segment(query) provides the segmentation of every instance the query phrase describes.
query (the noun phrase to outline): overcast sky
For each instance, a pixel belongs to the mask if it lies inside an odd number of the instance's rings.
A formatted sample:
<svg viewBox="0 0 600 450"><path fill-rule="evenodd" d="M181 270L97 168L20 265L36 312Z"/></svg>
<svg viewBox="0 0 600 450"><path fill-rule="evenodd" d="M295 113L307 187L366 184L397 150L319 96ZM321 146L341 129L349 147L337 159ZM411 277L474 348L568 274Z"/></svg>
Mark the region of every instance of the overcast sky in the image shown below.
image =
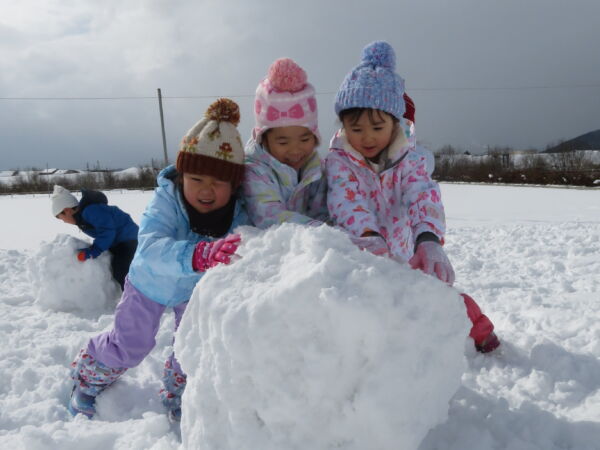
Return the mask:
<svg viewBox="0 0 600 450"><path fill-rule="evenodd" d="M253 124L251 104L256 86L276 57L291 57L304 68L317 91L323 152L336 125L333 109L334 95L346 73L359 62L361 49L374 40L388 40L397 52L397 72L405 78L407 90L417 105L416 125L418 140L434 150L448 143L480 153L490 146L545 149L546 145L600 128L600 2L596 0L422 0L414 1L392 0L307 0L291 2L283 0L216 0L194 1L158 0L0 0L0 169L38 167L86 168L86 164L112 168L128 167L164 158L156 88L162 89L169 160L174 161L181 138L216 97L228 96L240 103L242 118L239 129L245 141ZM76 97L101 99L57 100Z"/></svg>

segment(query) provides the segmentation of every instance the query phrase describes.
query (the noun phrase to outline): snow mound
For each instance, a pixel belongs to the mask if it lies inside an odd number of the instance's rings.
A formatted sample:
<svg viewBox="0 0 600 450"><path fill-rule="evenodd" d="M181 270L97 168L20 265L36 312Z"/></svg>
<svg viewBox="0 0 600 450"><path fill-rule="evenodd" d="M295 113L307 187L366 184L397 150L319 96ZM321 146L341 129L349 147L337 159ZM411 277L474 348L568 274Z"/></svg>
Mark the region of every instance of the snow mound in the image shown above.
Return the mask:
<svg viewBox="0 0 600 450"><path fill-rule="evenodd" d="M310 228L293 225L285 225L262 232L243 230L242 258L231 265L212 268L197 285L177 333L174 351L188 376L183 401L182 436L184 448L225 449L368 449L416 448L429 429L446 420L449 401L460 385L465 366L464 350L469 326L463 302L455 290L404 265L357 250L344 234L329 227Z"/></svg>
<svg viewBox="0 0 600 450"><path fill-rule="evenodd" d="M38 252L30 261L30 277L36 293L35 303L44 309L55 311L68 312L87 317L93 317L113 311L120 294L120 287L113 279L111 273L109 252L105 252L95 259L91 259L81 262L75 257L78 249L89 247L89 243L64 234L59 234L51 242L43 242Z"/></svg>

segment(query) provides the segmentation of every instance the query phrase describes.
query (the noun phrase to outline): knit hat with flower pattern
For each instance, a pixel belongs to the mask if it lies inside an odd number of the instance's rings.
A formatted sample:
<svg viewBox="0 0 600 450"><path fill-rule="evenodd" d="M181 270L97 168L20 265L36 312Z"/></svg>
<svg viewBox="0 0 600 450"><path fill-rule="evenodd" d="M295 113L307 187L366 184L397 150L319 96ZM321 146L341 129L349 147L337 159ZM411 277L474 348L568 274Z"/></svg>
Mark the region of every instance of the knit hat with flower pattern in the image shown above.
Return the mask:
<svg viewBox="0 0 600 450"><path fill-rule="evenodd" d="M183 138L177 158L176 166L178 173L191 173L199 175L211 175L218 179L231 182L234 189L242 182L244 171L244 152L240 135L236 127L240 119L239 107L233 100L222 98L211 104L205 113L204 118L194 125Z"/></svg>
<svg viewBox="0 0 600 450"><path fill-rule="evenodd" d="M306 72L296 63L291 58L279 58L269 68L267 77L260 82L256 90L254 109L255 117L255 126L253 130L253 138L259 143L264 132L271 128L291 126L302 126L310 129L317 139L317 143L321 140L318 128L318 122L317 105L314 88L307 80Z"/></svg>
<svg viewBox="0 0 600 450"><path fill-rule="evenodd" d="M368 45L362 50L362 62L348 73L342 83L335 100L335 111L338 116L341 111L352 108L370 108L384 111L398 119L402 118L405 111L404 86L404 80L395 72L396 60L394 51L390 44L384 41L377 41Z"/></svg>

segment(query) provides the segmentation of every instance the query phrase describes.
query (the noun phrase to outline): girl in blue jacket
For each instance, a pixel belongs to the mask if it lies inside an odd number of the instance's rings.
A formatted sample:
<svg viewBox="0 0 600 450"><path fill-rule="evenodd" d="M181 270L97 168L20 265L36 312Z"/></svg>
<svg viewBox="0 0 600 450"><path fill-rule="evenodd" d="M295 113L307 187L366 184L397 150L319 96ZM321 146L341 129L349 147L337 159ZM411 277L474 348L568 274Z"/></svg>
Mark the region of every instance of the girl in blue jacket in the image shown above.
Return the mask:
<svg viewBox="0 0 600 450"><path fill-rule="evenodd" d="M194 288L206 270L218 264L229 264L238 247L241 238L231 231L238 225L249 224L244 208L238 199L237 190L242 180L244 171L244 155L242 143L236 126L239 121L238 105L227 99L220 99L210 106L202 119L184 137L175 166L166 167L158 176L158 187L143 215L138 236L139 244L126 281L122 298L116 310L113 329L91 339L72 364L71 377L75 382L68 408L73 415L81 413L91 418L95 412L95 397L115 381L129 368L137 366L153 349L162 314L167 307L172 307L175 314L175 329L177 329ZM163 379L164 387L160 394L171 420L181 420L181 399L187 378L172 353L165 365Z"/></svg>
<svg viewBox="0 0 600 450"><path fill-rule="evenodd" d="M77 257L81 263L88 259L97 257L107 249L112 255L111 266L113 278L124 288L124 282L137 247L137 241L138 227L129 215L116 206L109 205L104 192L82 189L82 196L80 202L67 190L61 186L55 185L51 199L53 215L67 224L75 225L86 234L94 239L92 246L78 250Z"/></svg>

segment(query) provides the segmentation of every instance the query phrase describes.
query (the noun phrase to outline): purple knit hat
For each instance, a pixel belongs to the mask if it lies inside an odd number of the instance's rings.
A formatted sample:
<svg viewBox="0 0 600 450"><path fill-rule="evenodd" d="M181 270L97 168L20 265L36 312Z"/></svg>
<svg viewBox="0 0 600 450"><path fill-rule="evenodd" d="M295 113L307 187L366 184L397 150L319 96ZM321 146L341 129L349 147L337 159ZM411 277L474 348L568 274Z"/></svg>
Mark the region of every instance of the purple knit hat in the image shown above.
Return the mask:
<svg viewBox="0 0 600 450"><path fill-rule="evenodd" d="M378 109L386 112L400 120L405 112L404 87L404 80L395 72L396 60L394 51L390 44L384 41L375 41L364 48L362 52L362 62L347 74L336 96L335 105L336 116L343 110L357 107Z"/></svg>
<svg viewBox="0 0 600 450"><path fill-rule="evenodd" d="M313 86L307 82L307 76L304 70L290 58L279 58L270 67L266 78L260 82L256 90L254 109L255 117L255 126L253 130L253 138L259 143L264 132L270 128L292 126L302 126L311 130L317 139L317 144L321 140L318 127L317 103Z"/></svg>

